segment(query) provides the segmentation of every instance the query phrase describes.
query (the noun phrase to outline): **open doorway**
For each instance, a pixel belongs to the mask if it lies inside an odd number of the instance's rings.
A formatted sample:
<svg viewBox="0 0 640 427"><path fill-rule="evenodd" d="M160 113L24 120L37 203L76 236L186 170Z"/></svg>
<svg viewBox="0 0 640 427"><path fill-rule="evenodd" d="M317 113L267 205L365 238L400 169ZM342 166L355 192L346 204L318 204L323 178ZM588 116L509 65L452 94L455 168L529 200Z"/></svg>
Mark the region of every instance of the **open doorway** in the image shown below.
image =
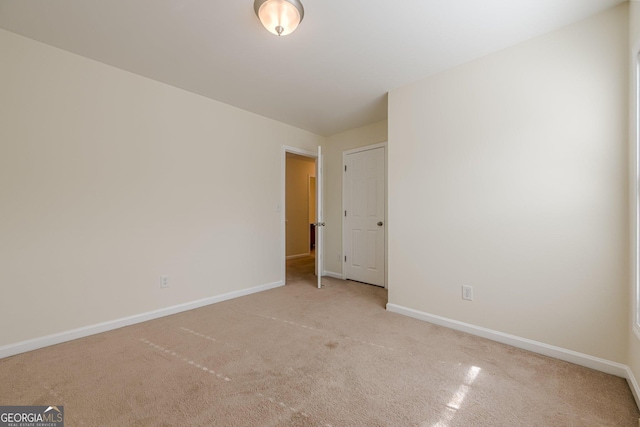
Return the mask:
<svg viewBox="0 0 640 427"><path fill-rule="evenodd" d="M316 235L315 231L316 209L316 158L309 156L287 151L285 155L285 254L286 261L285 274L286 283L290 283L302 281L312 284L316 281Z"/></svg>

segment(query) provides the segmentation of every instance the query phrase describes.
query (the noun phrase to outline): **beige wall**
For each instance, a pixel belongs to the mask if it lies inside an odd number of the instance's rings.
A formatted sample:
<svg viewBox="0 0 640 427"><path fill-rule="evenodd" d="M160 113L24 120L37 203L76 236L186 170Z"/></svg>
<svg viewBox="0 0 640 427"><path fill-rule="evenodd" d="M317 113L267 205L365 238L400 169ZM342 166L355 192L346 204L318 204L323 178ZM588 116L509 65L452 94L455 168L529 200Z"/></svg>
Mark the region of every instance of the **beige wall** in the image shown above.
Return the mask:
<svg viewBox="0 0 640 427"><path fill-rule="evenodd" d="M636 131L638 112L636 106L638 89L636 75L636 58L640 48L640 2L632 1L629 4L630 10L629 14L630 22L629 30L630 86L631 86L629 103L630 107L630 129L629 148L630 176L630 220L631 226L634 230L633 235L638 235L635 229L636 208L636 186L635 182L638 175L636 168L637 153L636 149L637 139ZM635 287L638 273L636 269L638 256L636 252L635 239L631 239L630 248L632 272L630 283L630 304L631 312L629 322L630 326L628 336L628 364L634 375L636 381L640 381L640 329L637 336L632 329L635 322L635 314L637 297ZM635 396L640 405L640 395ZM640 394L640 390L635 391Z"/></svg>
<svg viewBox="0 0 640 427"><path fill-rule="evenodd" d="M628 301L627 92L628 88L627 9L626 3L595 17L390 92L389 111L389 302L394 304L623 363L627 362ZM474 302L461 301L461 284L474 286Z"/></svg>
<svg viewBox="0 0 640 427"><path fill-rule="evenodd" d="M310 197L309 190L309 177L315 177L315 158L310 158L287 153L286 164L286 256L292 256L306 254L310 254L310 242L309 201Z"/></svg>
<svg viewBox="0 0 640 427"><path fill-rule="evenodd" d="M342 255L342 179L343 175L342 166L342 153L348 150L387 141L387 121L385 120L363 127L354 129L328 137L323 147L324 169L324 204L325 214L324 219L326 226L324 230L325 245L324 250L324 270L333 273L342 274L342 263L340 259Z"/></svg>
<svg viewBox="0 0 640 427"><path fill-rule="evenodd" d="M312 151L323 141L322 137L0 30L0 208L0 270L2 274L2 295L0 299L0 346L7 344L282 280L281 213L276 211L281 199L281 145L295 146ZM170 288L160 290L159 275L169 275Z"/></svg>
<svg viewBox="0 0 640 427"><path fill-rule="evenodd" d="M316 197L317 197L316 184L316 177L312 176L309 180L309 199L308 220L310 225L316 222L316 206L317 202Z"/></svg>

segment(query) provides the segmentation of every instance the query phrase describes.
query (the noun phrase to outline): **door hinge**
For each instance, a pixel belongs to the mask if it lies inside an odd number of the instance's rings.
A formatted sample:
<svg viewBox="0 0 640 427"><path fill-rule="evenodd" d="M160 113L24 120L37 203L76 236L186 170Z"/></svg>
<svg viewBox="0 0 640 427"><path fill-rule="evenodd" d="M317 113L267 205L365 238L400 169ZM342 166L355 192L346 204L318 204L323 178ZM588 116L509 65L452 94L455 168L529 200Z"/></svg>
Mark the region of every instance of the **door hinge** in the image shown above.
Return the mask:
<svg viewBox="0 0 640 427"><path fill-rule="evenodd" d="M347 165L344 166L344 170L346 173L347 169Z"/></svg>
<svg viewBox="0 0 640 427"><path fill-rule="evenodd" d="M344 259L345 263L347 261L347 257L345 254Z"/></svg>
<svg viewBox="0 0 640 427"><path fill-rule="evenodd" d="M345 218L347 216L347 212L345 209L344 214Z"/></svg>

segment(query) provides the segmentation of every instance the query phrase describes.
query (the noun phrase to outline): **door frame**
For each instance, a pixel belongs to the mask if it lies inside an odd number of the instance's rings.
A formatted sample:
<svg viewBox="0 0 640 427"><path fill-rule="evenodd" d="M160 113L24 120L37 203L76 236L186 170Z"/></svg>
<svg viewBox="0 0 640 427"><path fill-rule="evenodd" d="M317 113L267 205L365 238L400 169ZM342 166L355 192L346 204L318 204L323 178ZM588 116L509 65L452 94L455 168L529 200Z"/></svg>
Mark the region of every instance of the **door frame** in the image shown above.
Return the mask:
<svg viewBox="0 0 640 427"><path fill-rule="evenodd" d="M281 282L286 286L286 202L286 154L291 153L315 159L316 165L316 177L318 176L318 156L316 152L291 146L282 145L281 156L281 178L280 201L278 208L280 213L281 235ZM318 181L316 178L316 190L317 190Z"/></svg>
<svg viewBox="0 0 640 427"><path fill-rule="evenodd" d="M346 281L346 267L344 250L347 246L346 242L347 238L346 227L346 222L344 214L346 203L346 181L344 178L344 172L348 155L380 148L384 148L384 158L385 170L384 181L385 197L384 201L385 219L384 238L385 236L384 251L385 274L384 281L384 288L388 290L388 175L388 142L383 142L343 151L342 156L342 204L341 208L342 236L342 279Z"/></svg>

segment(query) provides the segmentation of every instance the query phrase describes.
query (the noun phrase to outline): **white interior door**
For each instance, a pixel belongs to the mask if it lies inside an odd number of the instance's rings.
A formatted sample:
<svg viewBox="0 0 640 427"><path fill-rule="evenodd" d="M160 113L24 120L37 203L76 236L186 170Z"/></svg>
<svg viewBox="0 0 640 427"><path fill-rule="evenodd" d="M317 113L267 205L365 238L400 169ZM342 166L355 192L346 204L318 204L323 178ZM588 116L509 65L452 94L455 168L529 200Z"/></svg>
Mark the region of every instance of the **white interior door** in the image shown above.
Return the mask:
<svg viewBox="0 0 640 427"><path fill-rule="evenodd" d="M321 146L318 146L318 149L316 163L316 228L316 246L315 251L316 265L317 285L320 289L322 285L323 261L323 229L325 224L323 218L323 191L322 184L323 180L322 151Z"/></svg>
<svg viewBox="0 0 640 427"><path fill-rule="evenodd" d="M352 153L345 156L344 216L345 226L345 255L344 266L345 278L375 285L385 286L385 148L381 147L370 150Z"/></svg>

